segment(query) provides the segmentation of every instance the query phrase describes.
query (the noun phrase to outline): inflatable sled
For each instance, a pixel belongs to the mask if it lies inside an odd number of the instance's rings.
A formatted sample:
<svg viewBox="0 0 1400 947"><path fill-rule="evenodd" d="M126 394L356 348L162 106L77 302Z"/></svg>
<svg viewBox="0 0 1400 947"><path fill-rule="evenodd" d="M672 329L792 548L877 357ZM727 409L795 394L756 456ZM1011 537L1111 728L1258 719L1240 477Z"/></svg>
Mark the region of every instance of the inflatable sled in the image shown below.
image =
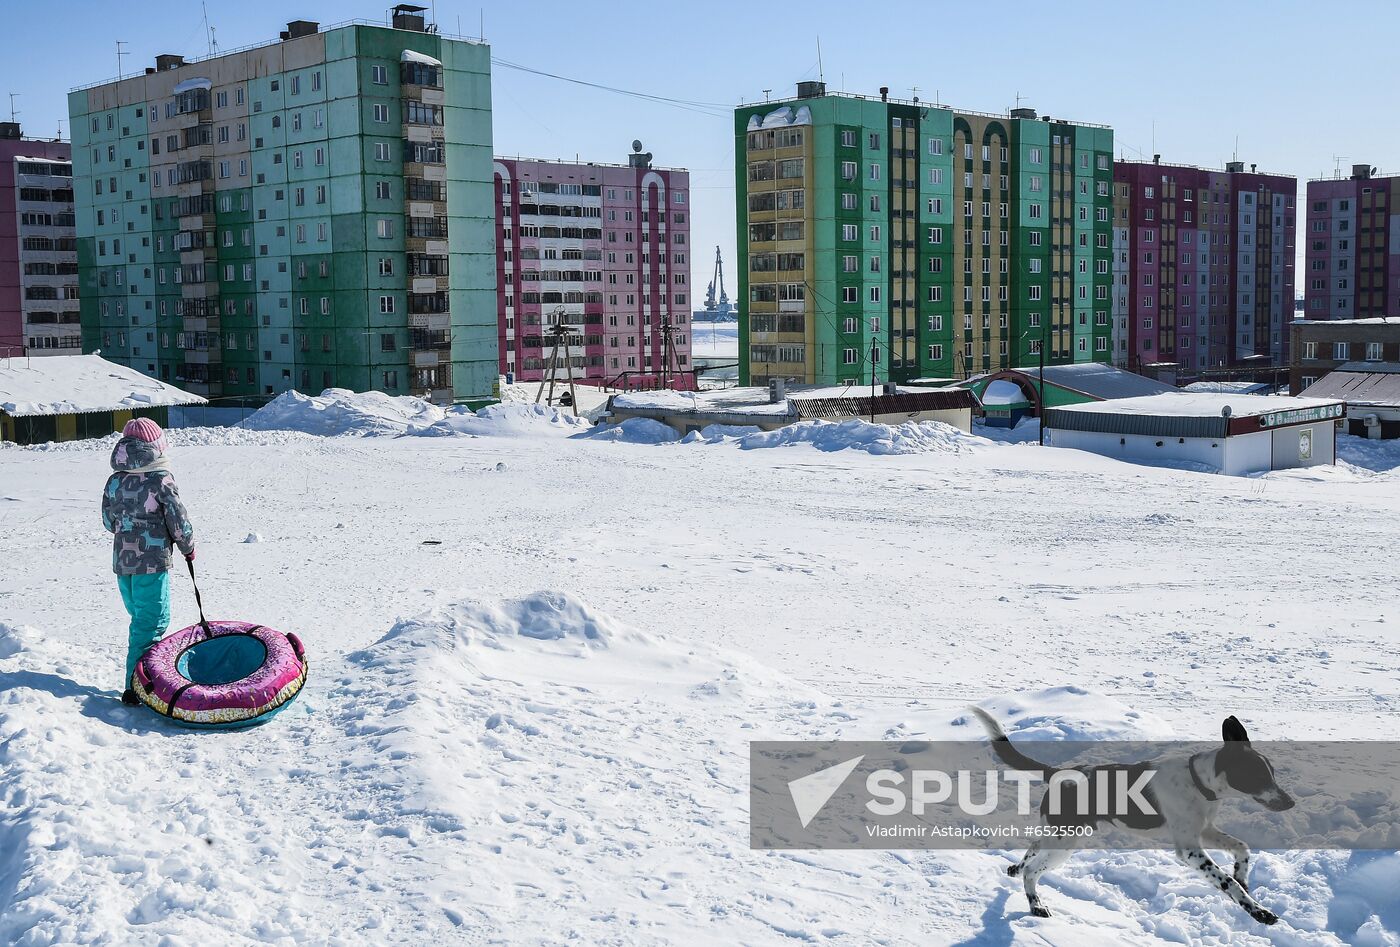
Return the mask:
<svg viewBox="0 0 1400 947"><path fill-rule="evenodd" d="M306 680L308 667L302 643L296 636L242 621L202 621L165 637L150 648L139 661L130 684L139 699L151 709L180 725L205 729L232 729L264 724L297 697Z"/></svg>

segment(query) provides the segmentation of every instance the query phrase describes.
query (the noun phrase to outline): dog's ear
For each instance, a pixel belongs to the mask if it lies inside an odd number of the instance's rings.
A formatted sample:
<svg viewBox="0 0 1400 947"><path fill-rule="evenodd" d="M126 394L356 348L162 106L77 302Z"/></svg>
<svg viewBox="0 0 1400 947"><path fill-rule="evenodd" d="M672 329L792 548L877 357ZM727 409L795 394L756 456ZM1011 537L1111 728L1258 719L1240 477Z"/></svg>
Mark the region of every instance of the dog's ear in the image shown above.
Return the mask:
<svg viewBox="0 0 1400 947"><path fill-rule="evenodd" d="M1245 727L1235 716L1231 715L1224 720L1222 727L1222 734L1224 742L1250 742Z"/></svg>

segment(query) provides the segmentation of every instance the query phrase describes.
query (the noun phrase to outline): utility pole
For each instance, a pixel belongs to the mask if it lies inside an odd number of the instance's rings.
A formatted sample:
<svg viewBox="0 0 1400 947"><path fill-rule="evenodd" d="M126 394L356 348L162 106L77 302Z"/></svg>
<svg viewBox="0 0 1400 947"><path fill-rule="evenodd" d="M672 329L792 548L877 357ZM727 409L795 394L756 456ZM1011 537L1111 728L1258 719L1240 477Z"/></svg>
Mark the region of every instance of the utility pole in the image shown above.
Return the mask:
<svg viewBox="0 0 1400 947"><path fill-rule="evenodd" d="M872 328L871 351L870 359L872 380L871 385L870 422L875 423L875 404L877 379L876 376L876 368L878 356L878 341L874 333L875 329L873 324L874 320L872 317Z"/></svg>
<svg viewBox="0 0 1400 947"><path fill-rule="evenodd" d="M550 332L551 350L544 374L541 379L534 403L538 404L544 394L546 380L549 388L546 404L552 406L554 399L554 389L560 358L560 345L565 346L564 358L568 380L573 415L578 416L578 407L571 362L568 355L568 345L569 327L562 321L565 312L562 306L556 309L553 315L556 321Z"/></svg>
<svg viewBox="0 0 1400 947"><path fill-rule="evenodd" d="M675 328L668 318L663 318L660 328L662 335L662 364L661 389L670 388L673 380L678 379L682 372L680 368L672 334Z"/></svg>
<svg viewBox="0 0 1400 947"><path fill-rule="evenodd" d="M1040 413L1038 433L1040 446L1044 446L1045 416L1045 381L1044 377L1045 363L1045 330L1042 329L1039 351L1039 391Z"/></svg>

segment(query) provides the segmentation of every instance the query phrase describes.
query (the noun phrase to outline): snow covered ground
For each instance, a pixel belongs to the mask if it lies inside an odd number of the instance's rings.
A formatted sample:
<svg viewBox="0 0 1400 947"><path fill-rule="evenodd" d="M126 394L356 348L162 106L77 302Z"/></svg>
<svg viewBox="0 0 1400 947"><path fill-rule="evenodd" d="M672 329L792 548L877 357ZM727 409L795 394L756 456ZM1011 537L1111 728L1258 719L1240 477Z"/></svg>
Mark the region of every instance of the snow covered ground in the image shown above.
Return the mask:
<svg viewBox="0 0 1400 947"><path fill-rule="evenodd" d="M243 733L184 733L116 702L125 627L96 510L111 441L0 450L0 668L0 943L445 943L1320 944L1400 943L1400 857L1394 853L1270 852L1257 859L1254 893L1284 921L1260 928L1163 852L1080 854L1041 884L1055 917L1030 919L1004 853L753 852L746 846L749 739L971 737L963 707L985 701L1010 728L1082 735L1214 737L1225 714L1237 713L1257 738L1394 738L1400 729L1394 550L1400 546L1400 451L1343 437L1341 465L1242 478L1146 468L1077 452L954 434L939 425L815 425L766 434L719 430L681 442L610 430L601 438L570 417L520 404L471 414L381 404L302 406L281 427L365 412L327 426L379 436L321 437L289 429L172 431L175 471L198 531L202 590L212 617L242 617L296 632L308 643L312 675L302 698L269 726ZM173 577L177 624L195 616L188 580Z"/></svg>
<svg viewBox="0 0 1400 947"><path fill-rule="evenodd" d="M691 323L691 336L692 354L697 357L716 359L738 359L738 338L739 326L738 322L703 322L697 321Z"/></svg>

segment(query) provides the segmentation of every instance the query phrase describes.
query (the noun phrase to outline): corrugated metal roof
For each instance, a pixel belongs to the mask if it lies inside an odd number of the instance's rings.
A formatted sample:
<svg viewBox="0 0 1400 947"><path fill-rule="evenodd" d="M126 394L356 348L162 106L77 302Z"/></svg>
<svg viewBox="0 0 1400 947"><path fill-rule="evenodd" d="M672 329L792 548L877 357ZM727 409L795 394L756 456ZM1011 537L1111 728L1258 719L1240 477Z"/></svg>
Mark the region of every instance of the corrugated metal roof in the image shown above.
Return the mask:
<svg viewBox="0 0 1400 947"><path fill-rule="evenodd" d="M1166 415L1102 413L1050 408L1045 413L1046 428L1126 435L1130 434L1165 437L1204 437L1225 438L1230 420L1225 417L1197 417Z"/></svg>
<svg viewBox="0 0 1400 947"><path fill-rule="evenodd" d="M1368 372L1338 370L1324 376L1302 392L1300 396L1334 398L1346 401L1351 404L1389 405L1400 407L1400 373L1393 370Z"/></svg>
<svg viewBox="0 0 1400 947"><path fill-rule="evenodd" d="M933 391L876 396L812 399L793 399L790 403L795 409L799 419L836 419L943 410L952 410L975 407L977 403L974 393L966 388L952 388Z"/></svg>

